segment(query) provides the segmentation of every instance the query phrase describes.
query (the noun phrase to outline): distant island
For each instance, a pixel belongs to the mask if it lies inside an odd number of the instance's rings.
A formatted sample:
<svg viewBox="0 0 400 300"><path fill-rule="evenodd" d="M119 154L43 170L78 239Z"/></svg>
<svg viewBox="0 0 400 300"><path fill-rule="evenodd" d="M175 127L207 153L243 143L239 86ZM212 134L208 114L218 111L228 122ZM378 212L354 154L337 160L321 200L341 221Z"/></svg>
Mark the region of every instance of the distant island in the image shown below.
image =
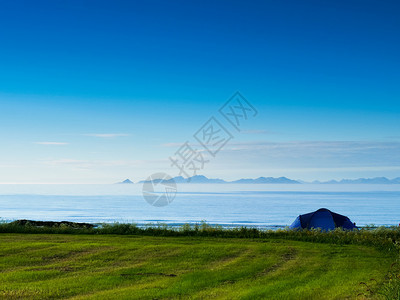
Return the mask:
<svg viewBox="0 0 400 300"><path fill-rule="evenodd" d="M121 182L116 183L118 184L134 184L134 182L133 182L129 179L127 179Z"/></svg>
<svg viewBox="0 0 400 300"><path fill-rule="evenodd" d="M299 180L295 180L284 177L259 177L254 179L250 178L244 178L232 181L226 181L222 179L216 178L208 178L203 175L197 175L187 178L180 176L175 177L169 180L163 182L187 183L219 184L311 184L309 183L316 184L400 184L400 177L389 179L385 177L366 178L352 179L332 180L328 181L319 181L307 182ZM134 184L131 180L127 179L117 184ZM154 183L160 182L162 179L157 179L152 181ZM149 181L142 180L137 183L141 184Z"/></svg>

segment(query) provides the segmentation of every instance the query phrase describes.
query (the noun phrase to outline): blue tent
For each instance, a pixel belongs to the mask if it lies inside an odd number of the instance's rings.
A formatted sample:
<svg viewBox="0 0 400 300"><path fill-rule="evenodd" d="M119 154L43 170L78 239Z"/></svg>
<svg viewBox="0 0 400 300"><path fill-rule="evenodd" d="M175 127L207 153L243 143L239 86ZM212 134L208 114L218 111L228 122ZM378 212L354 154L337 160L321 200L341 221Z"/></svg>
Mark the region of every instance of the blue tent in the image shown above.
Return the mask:
<svg viewBox="0 0 400 300"><path fill-rule="evenodd" d="M352 223L348 217L332 212L326 208L322 208L315 211L307 214L299 215L296 219L290 226L291 229L304 229L319 228L328 231L340 227L344 229L349 230L357 229L354 223Z"/></svg>

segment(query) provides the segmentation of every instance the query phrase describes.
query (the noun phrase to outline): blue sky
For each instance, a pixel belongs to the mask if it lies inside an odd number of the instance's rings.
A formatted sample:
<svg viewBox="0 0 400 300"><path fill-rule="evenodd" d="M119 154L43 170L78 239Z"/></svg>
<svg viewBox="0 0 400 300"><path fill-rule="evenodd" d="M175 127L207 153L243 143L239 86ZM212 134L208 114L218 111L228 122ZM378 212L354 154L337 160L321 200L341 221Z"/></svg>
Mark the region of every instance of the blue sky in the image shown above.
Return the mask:
<svg viewBox="0 0 400 300"><path fill-rule="evenodd" d="M55 1L1 1L0 6L0 136L0 183L109 183L126 178L138 181L157 171L178 175L168 160L186 140L195 143L193 135L212 115L218 116L218 110L235 91L240 91L258 111L258 115L245 123L241 134L223 123L235 137L199 172L208 176L229 179L263 176L285 176L303 180L381 176L400 177L400 36L400 4L396 1L345 1Z"/></svg>

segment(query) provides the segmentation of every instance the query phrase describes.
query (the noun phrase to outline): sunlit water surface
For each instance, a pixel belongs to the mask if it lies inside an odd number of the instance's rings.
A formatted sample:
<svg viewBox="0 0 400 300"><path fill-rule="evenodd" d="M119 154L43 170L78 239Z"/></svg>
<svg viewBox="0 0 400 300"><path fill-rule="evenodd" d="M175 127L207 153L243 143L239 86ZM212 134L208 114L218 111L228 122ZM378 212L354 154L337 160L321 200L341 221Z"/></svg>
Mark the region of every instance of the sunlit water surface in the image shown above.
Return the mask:
<svg viewBox="0 0 400 300"><path fill-rule="evenodd" d="M133 222L138 224L155 223L166 223L172 225L205 221L212 224L269 227L290 225L298 215L324 207L341 214L349 216L351 220L361 226L368 224L383 225L398 225L400 221L400 185L317 185L307 184L285 185L255 184L250 185L238 184L178 184L178 193L170 205L163 207L155 207L148 204L142 197L142 184L128 184L126 185L0 185L0 218L6 221L21 219L91 222Z"/></svg>

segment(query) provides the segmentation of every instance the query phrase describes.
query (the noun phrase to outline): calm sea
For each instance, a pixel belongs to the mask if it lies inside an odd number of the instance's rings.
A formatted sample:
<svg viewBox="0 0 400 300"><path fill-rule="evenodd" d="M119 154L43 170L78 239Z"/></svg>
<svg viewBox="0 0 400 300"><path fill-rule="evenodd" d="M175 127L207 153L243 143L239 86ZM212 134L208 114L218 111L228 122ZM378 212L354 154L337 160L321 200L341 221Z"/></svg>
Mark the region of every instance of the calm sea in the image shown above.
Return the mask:
<svg viewBox="0 0 400 300"><path fill-rule="evenodd" d="M144 200L141 194L142 185L137 184L131 185L0 185L0 218L4 221L20 219L91 222L133 222L138 224L157 223L178 224L205 221L212 224L268 227L289 225L298 215L324 207L341 214L349 216L351 220L361 226L369 224L382 225L398 225L400 221L400 185L313 185L309 184L293 185L248 185L226 184L179 184L177 196L170 205L163 207L153 207Z"/></svg>

